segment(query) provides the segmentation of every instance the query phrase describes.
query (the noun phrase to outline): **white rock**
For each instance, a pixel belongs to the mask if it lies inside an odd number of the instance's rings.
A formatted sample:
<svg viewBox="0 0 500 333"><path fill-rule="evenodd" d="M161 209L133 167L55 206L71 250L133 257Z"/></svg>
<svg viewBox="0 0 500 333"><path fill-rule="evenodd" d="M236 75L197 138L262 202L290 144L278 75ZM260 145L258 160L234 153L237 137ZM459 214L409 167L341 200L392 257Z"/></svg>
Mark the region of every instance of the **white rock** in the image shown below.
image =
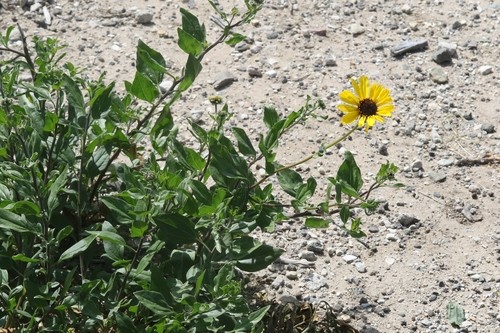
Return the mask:
<svg viewBox="0 0 500 333"><path fill-rule="evenodd" d="M493 70L492 66L486 65L479 67L478 72L482 75L487 75L492 73L493 71Z"/></svg>

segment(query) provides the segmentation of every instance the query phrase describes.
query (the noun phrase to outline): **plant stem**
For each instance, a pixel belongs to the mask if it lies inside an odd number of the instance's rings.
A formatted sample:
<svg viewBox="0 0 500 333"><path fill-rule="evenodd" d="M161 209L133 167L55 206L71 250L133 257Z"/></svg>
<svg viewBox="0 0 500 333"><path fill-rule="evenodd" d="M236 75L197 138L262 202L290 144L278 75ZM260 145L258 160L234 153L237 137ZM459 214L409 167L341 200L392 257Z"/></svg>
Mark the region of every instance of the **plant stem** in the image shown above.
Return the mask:
<svg viewBox="0 0 500 333"><path fill-rule="evenodd" d="M127 283L128 278L130 275L132 270L136 263L141 249L144 241L144 237L142 237L135 252L132 262L131 261L130 267L127 271L125 275L119 292L117 295L117 301L121 299Z"/></svg>
<svg viewBox="0 0 500 333"><path fill-rule="evenodd" d="M281 167L277 169L272 173L264 177L259 181L250 187L250 189L254 188L262 183L268 179L272 176L280 172L293 168L310 160L318 155L320 151L317 151L306 157L298 161L288 165ZM320 150L325 150L325 151L335 145L343 141L353 133L357 128L358 127L353 127L353 128L341 137L326 145Z"/></svg>

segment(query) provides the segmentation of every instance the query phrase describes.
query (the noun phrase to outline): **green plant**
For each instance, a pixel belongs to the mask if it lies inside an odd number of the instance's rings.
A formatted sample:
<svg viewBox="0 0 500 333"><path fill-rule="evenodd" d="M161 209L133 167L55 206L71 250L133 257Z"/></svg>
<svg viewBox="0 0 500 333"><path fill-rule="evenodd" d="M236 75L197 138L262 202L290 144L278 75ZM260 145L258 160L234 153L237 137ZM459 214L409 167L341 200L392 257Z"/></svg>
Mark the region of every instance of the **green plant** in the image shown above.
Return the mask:
<svg viewBox="0 0 500 333"><path fill-rule="evenodd" d="M264 119L267 131L261 134L257 149L242 128L227 128L230 109L217 98L210 99L214 106L213 123L205 127L190 122L191 133L199 144L196 149L178 140L173 112L176 100L191 86L202 69L201 59L220 43L235 44L246 37L233 31L250 21L261 7L261 2L246 0L244 12L234 9L228 14L211 1L223 27L220 37L212 43L207 42L204 27L194 15L182 8L182 27L178 28L179 46L188 56L180 75L168 71L162 55L141 41L137 47L136 73L133 82L125 82L126 94L115 92L115 82L105 83L104 77L91 81L84 79L79 68L63 60L62 48L55 39L33 39L33 56L23 34L23 51L9 47L10 26L0 40L0 51L7 56L0 61L0 326L21 332L68 331L113 332L257 332L263 330L261 322L268 306L252 311L242 293L243 285L235 270L257 271L265 268L280 256L282 250L260 242L251 235L256 228L269 231L288 215L306 216L306 226L323 227L331 223L331 214L339 213L345 228L353 237L361 237L360 220L350 215L352 207L361 207L371 214L379 204L369 198L371 191L393 179L397 170L390 162L382 166L374 184L362 192L363 181L353 156L348 154L335 177L329 178L331 186L320 204L312 204L317 182L312 176L306 180L292 168L318 156L338 141L319 148L318 152L294 164L283 166L276 161L276 150L284 133L303 123L325 105L308 100L302 108L283 117L272 107L265 108ZM276 176L282 190L290 196L290 204L276 200L277 189L267 180ZM174 80L167 92L161 94L159 86L166 74ZM254 169L259 160L264 163L266 175L258 181ZM147 138L155 150L147 157L141 144ZM20 79L27 73L30 80Z"/></svg>

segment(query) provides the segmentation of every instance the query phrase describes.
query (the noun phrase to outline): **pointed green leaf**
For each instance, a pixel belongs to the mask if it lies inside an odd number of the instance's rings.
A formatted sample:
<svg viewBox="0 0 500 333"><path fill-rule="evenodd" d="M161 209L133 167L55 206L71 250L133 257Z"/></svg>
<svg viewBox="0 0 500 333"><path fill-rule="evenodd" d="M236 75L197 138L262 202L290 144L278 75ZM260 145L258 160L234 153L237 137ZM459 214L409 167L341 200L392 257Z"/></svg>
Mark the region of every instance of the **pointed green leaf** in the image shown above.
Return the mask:
<svg viewBox="0 0 500 333"><path fill-rule="evenodd" d="M285 169L277 173L277 178L280 185L284 191L295 198L297 194L297 191L302 184L303 184L303 180L300 174L293 170L289 169Z"/></svg>
<svg viewBox="0 0 500 333"><path fill-rule="evenodd" d="M347 223L350 217L350 210L348 206L343 206L340 210L340 215L341 221L345 224Z"/></svg>
<svg viewBox="0 0 500 333"><path fill-rule="evenodd" d="M64 186L67 180L68 167L65 167L63 170L52 184L50 185L49 194L47 201L48 210L49 214L49 218L57 207L59 206L59 193Z"/></svg>
<svg viewBox="0 0 500 333"><path fill-rule="evenodd" d="M167 303L161 293L153 291L142 290L134 293L134 295L142 305L151 310L154 314L165 317L169 316L171 312Z"/></svg>
<svg viewBox="0 0 500 333"><path fill-rule="evenodd" d="M114 87L114 81L106 87L101 87L97 89L90 103L91 112L94 119L99 119L104 112L110 108L112 102L112 98L111 93Z"/></svg>
<svg viewBox="0 0 500 333"><path fill-rule="evenodd" d="M22 200L23 201L19 201L6 205L4 208L11 211L12 212L20 215L33 216L40 216L41 210L39 206L33 202Z"/></svg>
<svg viewBox="0 0 500 333"><path fill-rule="evenodd" d="M204 45L194 37L187 33L187 32L180 28L178 28L178 44L181 49L188 54L196 57L202 53L204 49Z"/></svg>
<svg viewBox="0 0 500 333"><path fill-rule="evenodd" d="M247 37L243 35L236 33L232 33L231 37L230 37L224 42L227 44L231 46L234 46L240 42L246 39Z"/></svg>
<svg viewBox="0 0 500 333"><path fill-rule="evenodd" d="M347 151L344 157L344 161L339 168L337 174L337 180L342 180L353 188L356 192L360 190L363 184L361 172L351 152Z"/></svg>
<svg viewBox="0 0 500 333"><path fill-rule="evenodd" d="M127 91L134 96L142 100L152 103L159 95L159 91L157 86L145 75L139 72L136 72L133 83L127 85Z"/></svg>
<svg viewBox="0 0 500 333"><path fill-rule="evenodd" d="M27 232L36 233L37 230L34 225L27 221L25 217L21 215L18 215L10 211L0 207L0 228L20 232L22 233Z"/></svg>
<svg viewBox="0 0 500 333"><path fill-rule="evenodd" d="M205 43L206 39L206 33L204 25L200 24L198 18L185 9L181 8L180 10L182 17L182 29L187 33L195 38L201 43Z"/></svg>
<svg viewBox="0 0 500 333"><path fill-rule="evenodd" d="M159 227L158 238L170 244L188 244L194 242L197 234L195 230L193 222L188 218L178 214L164 214L154 217L154 220Z"/></svg>
<svg viewBox="0 0 500 333"><path fill-rule="evenodd" d="M253 146L244 129L236 127L233 127L232 130L234 134L238 144L238 148L241 153L242 154L246 156L255 157L256 156L256 152Z"/></svg>
<svg viewBox="0 0 500 333"><path fill-rule="evenodd" d="M88 248L97 237L96 235L89 235L79 241L62 253L59 259L59 263L65 260L70 259L79 254L82 253L88 249Z"/></svg>
<svg viewBox="0 0 500 333"><path fill-rule="evenodd" d="M265 107L264 110L264 122L267 128L270 129L280 120L279 116L275 108L273 107Z"/></svg>
<svg viewBox="0 0 500 333"><path fill-rule="evenodd" d="M23 254L17 254L11 257L11 258L16 261L18 261L30 263L36 263L41 261L39 259L35 259L28 257Z"/></svg>
<svg viewBox="0 0 500 333"><path fill-rule="evenodd" d="M86 169L87 175L90 177L94 177L98 175L107 169L110 158L109 154L104 146L99 146L93 153L87 164Z"/></svg>
<svg viewBox="0 0 500 333"><path fill-rule="evenodd" d="M64 75L64 86L67 97L69 103L79 114L84 113L85 108L85 104L84 99L79 86L70 76Z"/></svg>
<svg viewBox="0 0 500 333"><path fill-rule="evenodd" d="M59 119L57 115L55 113L47 111L45 114L44 124L43 131L46 132L52 132L54 131Z"/></svg>
<svg viewBox="0 0 500 333"><path fill-rule="evenodd" d="M307 217L305 222L305 226L307 227L314 228L326 228L329 226L329 222L326 220L322 218L312 217Z"/></svg>
<svg viewBox="0 0 500 333"><path fill-rule="evenodd" d="M166 71L166 63L161 53L151 48L141 40L139 40L136 52L137 61L136 66L137 71L146 77L153 83L157 85L162 82L164 75Z"/></svg>
<svg viewBox="0 0 500 333"><path fill-rule="evenodd" d="M184 78L178 87L179 91L182 92L188 89L194 82L196 78L201 71L202 70L202 66L198 59L192 55L189 55L188 59L185 66L184 72Z"/></svg>

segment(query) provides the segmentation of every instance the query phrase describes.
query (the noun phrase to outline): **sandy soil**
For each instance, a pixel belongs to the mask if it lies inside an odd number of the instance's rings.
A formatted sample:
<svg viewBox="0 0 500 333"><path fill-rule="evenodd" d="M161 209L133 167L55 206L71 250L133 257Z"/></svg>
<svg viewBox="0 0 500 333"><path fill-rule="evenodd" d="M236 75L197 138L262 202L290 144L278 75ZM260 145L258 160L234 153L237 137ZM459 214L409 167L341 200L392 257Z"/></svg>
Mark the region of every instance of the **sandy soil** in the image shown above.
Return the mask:
<svg viewBox="0 0 500 333"><path fill-rule="evenodd" d="M320 179L320 189L325 188L327 176L335 174L344 149L354 152L368 183L382 162L389 160L402 169L397 178L407 186L401 190L386 189L375 192L375 198L388 202L377 214L363 217L367 247L349 237L335 224L325 230L305 229L301 220L291 220L281 225L273 236L262 235L263 239L285 248L284 259L305 259L309 265L277 263L258 276L264 297L286 300L325 301L334 306L344 320L350 322L362 332L500 332L500 140L500 96L499 27L500 1L420 0L411 2L392 0L289 1L269 0L252 24L244 29L251 43L234 48L225 45L208 54L203 62L204 70L195 85L174 108L175 117L180 121L189 117L208 119L211 108L206 97L215 94L221 95L235 114L233 123L245 128L255 137L261 127L262 107L273 104L283 115L302 106L307 95L324 100L328 108L322 113L328 120L314 120L287 137L280 153L282 163L295 162L347 130L339 126L338 93L349 86L348 77L366 75L390 89L397 107L393 117L367 134L361 131L320 159L314 159L301 168ZM171 65L171 70L178 73L187 57L176 48L176 29L180 24L179 6L187 8L204 21L211 40L217 36L218 28L208 17L212 12L206 1L139 0L75 1L69 0L39 1L43 7L30 9L32 2L3 0L0 10L0 29L19 22L27 36L56 37L67 45L68 59L79 67L89 67L88 75L95 78L104 70L108 80L133 80L136 43L141 39L162 53ZM394 57L390 51L404 40L426 39L428 48ZM452 328L447 318L446 307L452 301L465 308L467 321L459 328ZM227 70L238 79L225 89L216 91L213 86L218 74ZM439 64L432 59L440 54L444 46L453 57L450 62ZM152 13L152 22L145 24L138 23L137 14ZM242 6L243 1L218 1L227 7ZM250 77L248 69L262 72L262 77ZM50 25L44 16L43 5L50 16ZM444 83L438 83L438 75L444 76ZM14 4L27 3L23 8Z"/></svg>

